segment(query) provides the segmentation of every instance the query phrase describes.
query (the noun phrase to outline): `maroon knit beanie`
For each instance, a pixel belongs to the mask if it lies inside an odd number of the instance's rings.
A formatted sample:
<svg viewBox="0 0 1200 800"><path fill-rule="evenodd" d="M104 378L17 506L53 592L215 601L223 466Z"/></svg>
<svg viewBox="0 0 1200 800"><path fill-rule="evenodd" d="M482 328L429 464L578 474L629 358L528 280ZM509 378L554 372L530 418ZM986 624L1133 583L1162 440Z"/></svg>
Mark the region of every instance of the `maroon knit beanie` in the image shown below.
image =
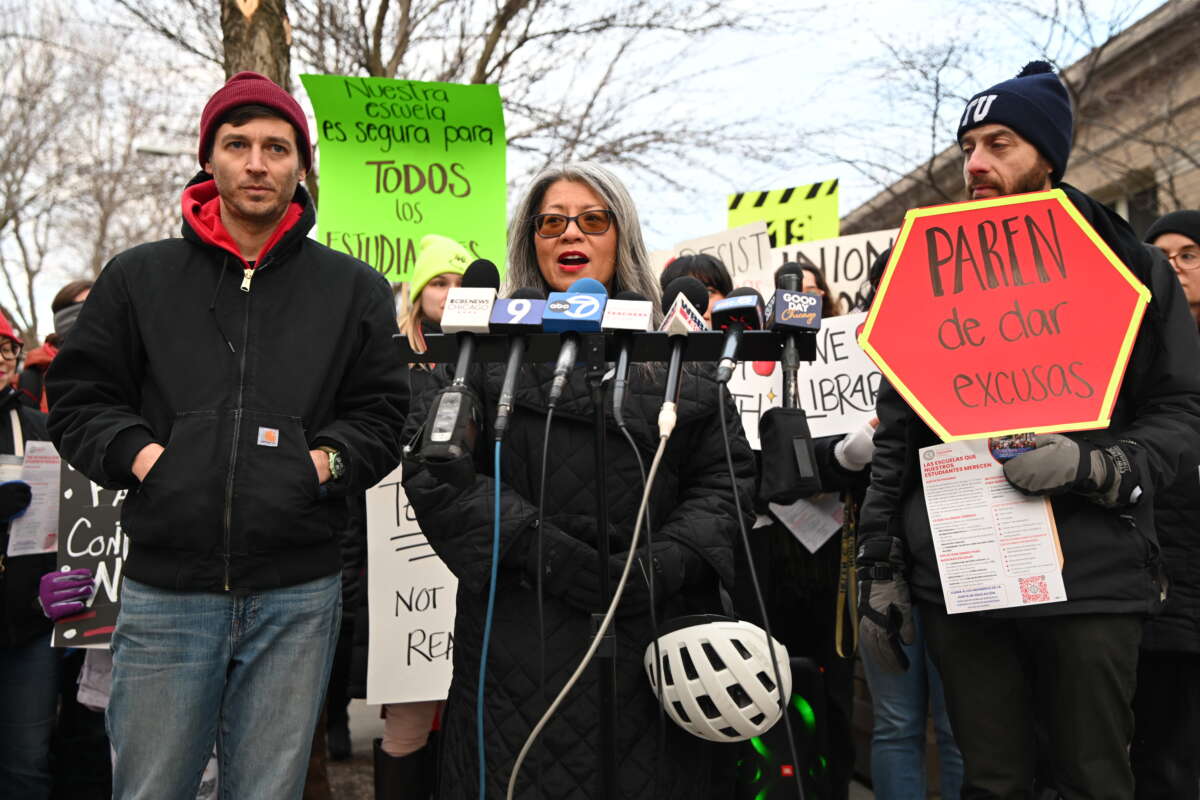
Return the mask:
<svg viewBox="0 0 1200 800"><path fill-rule="evenodd" d="M299 140L297 144L306 169L311 169L312 155L311 143L305 114L294 98L266 76L250 71L243 71L234 75L208 101L201 116L198 158L202 169L208 160L219 120L228 112L236 107L248 105L261 105L276 110L295 127Z"/></svg>

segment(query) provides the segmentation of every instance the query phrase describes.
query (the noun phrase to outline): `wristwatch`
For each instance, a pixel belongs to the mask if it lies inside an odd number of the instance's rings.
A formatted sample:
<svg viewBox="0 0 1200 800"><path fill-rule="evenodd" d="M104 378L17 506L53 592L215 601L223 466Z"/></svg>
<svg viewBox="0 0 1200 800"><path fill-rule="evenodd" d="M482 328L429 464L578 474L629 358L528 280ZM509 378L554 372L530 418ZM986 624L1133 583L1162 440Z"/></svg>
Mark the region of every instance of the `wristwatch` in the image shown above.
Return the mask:
<svg viewBox="0 0 1200 800"><path fill-rule="evenodd" d="M331 478L336 481L341 479L345 473L345 462L338 450L329 446L319 446L318 449L326 453L328 457L328 462Z"/></svg>

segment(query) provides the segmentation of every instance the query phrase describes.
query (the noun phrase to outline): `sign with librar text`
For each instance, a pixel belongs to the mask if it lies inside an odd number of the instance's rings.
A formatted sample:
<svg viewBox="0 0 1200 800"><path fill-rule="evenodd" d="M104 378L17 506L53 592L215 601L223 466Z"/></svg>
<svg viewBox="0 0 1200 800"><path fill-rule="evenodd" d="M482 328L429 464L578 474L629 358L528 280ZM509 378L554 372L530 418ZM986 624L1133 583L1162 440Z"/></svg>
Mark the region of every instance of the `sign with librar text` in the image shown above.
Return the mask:
<svg viewBox="0 0 1200 800"><path fill-rule="evenodd" d="M813 362L802 364L798 374L798 383L801 407L805 409L811 434L816 437L847 433L856 429L875 416L875 403L881 380L879 371L858 345L855 334L865 318L863 312L822 319L815 341L816 356ZM744 430L753 448L760 449L758 427L760 417L770 408L782 404L782 375L779 362L739 362L728 386L739 410Z"/></svg>
<svg viewBox="0 0 1200 800"><path fill-rule="evenodd" d="M459 241L477 258L488 258L499 266L504 264L506 215L505 130L500 93L495 85L465 85L363 77L302 74L301 79L312 102L317 120L320 170L318 238L322 243L361 259L393 281L409 280L416 261L422 236L434 232Z"/></svg>
<svg viewBox="0 0 1200 800"><path fill-rule="evenodd" d="M907 214L862 335L862 346L915 411L944 441L1027 432L1052 432L1106 427L1150 292L1126 267L1060 189L914 210Z"/></svg>

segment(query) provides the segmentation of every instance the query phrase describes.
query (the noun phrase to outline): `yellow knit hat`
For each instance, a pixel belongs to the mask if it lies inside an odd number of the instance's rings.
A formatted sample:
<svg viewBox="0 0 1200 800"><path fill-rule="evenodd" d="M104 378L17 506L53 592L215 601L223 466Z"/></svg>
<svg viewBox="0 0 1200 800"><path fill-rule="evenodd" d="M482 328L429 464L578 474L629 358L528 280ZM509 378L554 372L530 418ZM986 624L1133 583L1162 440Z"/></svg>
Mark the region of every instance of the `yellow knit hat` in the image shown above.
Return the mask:
<svg viewBox="0 0 1200 800"><path fill-rule="evenodd" d="M445 273L463 274L472 261L471 253L454 239L435 234L428 234L421 239L419 252L410 285L410 301L415 303L424 287L432 278Z"/></svg>

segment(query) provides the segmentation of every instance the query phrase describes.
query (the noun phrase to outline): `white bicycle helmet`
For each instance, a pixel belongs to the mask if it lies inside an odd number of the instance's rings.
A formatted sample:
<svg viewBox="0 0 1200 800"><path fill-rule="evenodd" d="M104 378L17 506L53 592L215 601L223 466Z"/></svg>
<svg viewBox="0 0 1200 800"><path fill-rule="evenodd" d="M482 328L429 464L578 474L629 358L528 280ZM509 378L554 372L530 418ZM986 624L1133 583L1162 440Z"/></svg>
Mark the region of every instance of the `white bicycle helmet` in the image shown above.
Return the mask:
<svg viewBox="0 0 1200 800"><path fill-rule="evenodd" d="M661 698L668 714L683 729L703 739L718 742L738 742L763 734L780 719L783 703L791 694L791 670L786 648L776 640L774 650L783 684L782 693L777 685L765 631L752 623L715 615L699 615L679 618L667 624L658 638L662 672L662 691L655 683L654 642L647 647L643 660L652 688Z"/></svg>

